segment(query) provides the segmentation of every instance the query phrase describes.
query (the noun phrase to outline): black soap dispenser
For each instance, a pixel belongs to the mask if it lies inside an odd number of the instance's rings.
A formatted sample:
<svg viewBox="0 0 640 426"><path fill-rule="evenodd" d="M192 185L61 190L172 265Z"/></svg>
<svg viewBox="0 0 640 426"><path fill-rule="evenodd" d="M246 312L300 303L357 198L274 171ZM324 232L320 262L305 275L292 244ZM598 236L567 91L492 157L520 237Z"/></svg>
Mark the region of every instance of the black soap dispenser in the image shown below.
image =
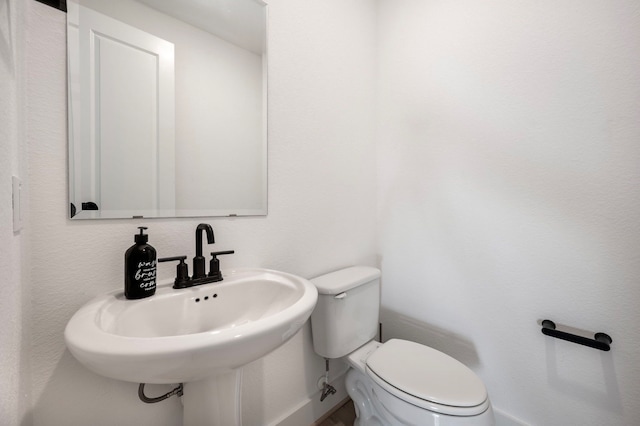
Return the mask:
<svg viewBox="0 0 640 426"><path fill-rule="evenodd" d="M151 296L156 292L156 271L157 267L156 256L156 250L147 243L148 239L148 235L144 234L145 227L139 227L140 233L135 236L135 244L128 249L125 254L125 297L128 299L139 299Z"/></svg>

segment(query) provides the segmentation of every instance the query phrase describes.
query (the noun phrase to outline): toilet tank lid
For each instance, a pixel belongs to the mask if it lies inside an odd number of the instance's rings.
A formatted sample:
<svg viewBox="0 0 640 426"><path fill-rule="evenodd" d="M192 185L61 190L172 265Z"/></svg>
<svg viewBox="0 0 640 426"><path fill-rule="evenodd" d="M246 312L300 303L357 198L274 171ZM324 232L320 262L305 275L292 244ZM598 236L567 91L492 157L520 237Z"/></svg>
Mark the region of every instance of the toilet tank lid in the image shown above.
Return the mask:
<svg viewBox="0 0 640 426"><path fill-rule="evenodd" d="M336 295L356 287L374 280L380 277L380 270L376 268L365 266L353 266L323 275L310 280L317 288L319 294L330 295Z"/></svg>

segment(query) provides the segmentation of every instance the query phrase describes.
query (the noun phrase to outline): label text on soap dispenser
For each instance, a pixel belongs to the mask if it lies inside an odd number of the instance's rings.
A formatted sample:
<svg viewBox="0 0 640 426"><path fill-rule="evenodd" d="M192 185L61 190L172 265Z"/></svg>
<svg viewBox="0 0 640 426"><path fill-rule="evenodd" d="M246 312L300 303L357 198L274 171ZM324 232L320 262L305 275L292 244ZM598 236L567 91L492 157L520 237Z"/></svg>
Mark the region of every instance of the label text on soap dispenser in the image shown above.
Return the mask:
<svg viewBox="0 0 640 426"><path fill-rule="evenodd" d="M153 261L145 262L142 261L138 263L137 268L135 275L136 280L140 281L139 286L141 289L148 290L154 289L156 285L156 262L154 259Z"/></svg>

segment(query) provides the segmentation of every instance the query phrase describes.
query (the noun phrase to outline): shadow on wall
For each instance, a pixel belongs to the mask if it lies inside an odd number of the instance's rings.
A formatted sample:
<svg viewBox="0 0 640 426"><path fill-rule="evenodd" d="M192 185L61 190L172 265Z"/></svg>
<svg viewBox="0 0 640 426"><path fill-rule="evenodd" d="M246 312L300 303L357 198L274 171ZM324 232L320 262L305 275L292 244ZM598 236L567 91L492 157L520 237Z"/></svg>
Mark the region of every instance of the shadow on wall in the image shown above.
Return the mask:
<svg viewBox="0 0 640 426"><path fill-rule="evenodd" d="M435 349L447 354L471 368L480 367L480 361L477 352L473 343L464 337L433 325L428 324L394 311L382 307L380 314L380 320L382 324L382 333L381 337L383 342L393 338L403 339L413 341Z"/></svg>
<svg viewBox="0 0 640 426"><path fill-rule="evenodd" d="M310 322L307 322L293 338L275 351L277 356L268 355L253 362L244 367L242 396L243 418L243 426L310 424L322 416L345 397L344 392L331 395L321 403L318 380L325 370L325 360L314 352ZM348 366L339 360L331 360L329 381L335 384L334 380L341 380L339 388L344 380L343 376ZM295 388L297 392L291 393L290 388Z"/></svg>
<svg viewBox="0 0 640 426"><path fill-rule="evenodd" d="M612 352L604 352L571 343L550 338L545 338L545 350L547 381L549 387L562 393L577 401L585 401L589 404L612 413L621 414L623 410ZM444 329L420 321L389 309L381 308L380 318L382 325L382 340L386 341L392 338L406 339L431 347L449 355L473 369L482 365L475 347L468 339ZM496 414L502 421L498 424L520 425L524 422L504 418L505 414L497 410ZM581 334L582 330L570 329L572 333ZM581 362L576 362L577 356Z"/></svg>
<svg viewBox="0 0 640 426"><path fill-rule="evenodd" d="M90 371L80 364L69 351L65 350L42 391L34 403L32 417L34 424L51 425L78 425L107 426L131 424L152 424L160 426L173 426L182 423L182 408L179 398L171 398L156 404L146 404L139 400L137 392L138 384L105 378ZM161 395L172 389L173 385L149 385L145 391L149 396Z"/></svg>
<svg viewBox="0 0 640 426"><path fill-rule="evenodd" d="M0 60L6 64L9 70L13 69L14 63L14 54L12 46L12 34L11 15L10 4L8 0L0 0Z"/></svg>
<svg viewBox="0 0 640 426"><path fill-rule="evenodd" d="M580 346L576 347L574 343L548 338L545 342L545 351L547 378L550 387L564 394L579 400L585 401L589 404L612 413L622 414L623 410L613 357L611 352L605 352ZM575 359L577 354L581 354L580 360L581 370L573 370ZM590 364L588 368L583 367L585 363ZM574 352L574 348L580 351L584 350L584 352Z"/></svg>

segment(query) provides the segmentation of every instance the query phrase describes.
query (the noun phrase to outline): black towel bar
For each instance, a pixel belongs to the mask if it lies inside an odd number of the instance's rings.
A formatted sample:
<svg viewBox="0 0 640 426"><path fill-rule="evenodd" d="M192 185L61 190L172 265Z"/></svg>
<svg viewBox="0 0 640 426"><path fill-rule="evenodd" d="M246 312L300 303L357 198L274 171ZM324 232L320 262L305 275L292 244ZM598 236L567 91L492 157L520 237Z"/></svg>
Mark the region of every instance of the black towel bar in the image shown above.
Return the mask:
<svg viewBox="0 0 640 426"><path fill-rule="evenodd" d="M598 349L604 351L609 351L612 340L610 336L604 333L599 332L594 334L594 339L590 339L585 337L561 331L555 329L556 327L555 323L550 320L546 319L542 321L542 333L549 336L565 340Z"/></svg>

